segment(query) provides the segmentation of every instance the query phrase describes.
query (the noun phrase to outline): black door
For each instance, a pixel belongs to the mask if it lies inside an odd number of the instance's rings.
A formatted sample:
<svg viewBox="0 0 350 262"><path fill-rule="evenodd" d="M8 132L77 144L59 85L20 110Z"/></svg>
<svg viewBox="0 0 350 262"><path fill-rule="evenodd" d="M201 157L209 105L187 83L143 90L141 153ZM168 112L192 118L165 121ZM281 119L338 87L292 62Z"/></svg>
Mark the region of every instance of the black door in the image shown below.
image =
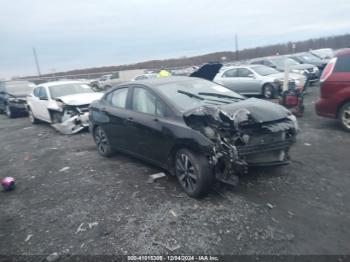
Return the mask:
<svg viewBox="0 0 350 262"><path fill-rule="evenodd" d="M130 111L127 108L128 97L129 87L123 87L113 91L106 95L104 102L104 106L100 109L102 114L104 114L107 121L103 121L102 127L103 127L110 141L112 147L115 149L129 150L128 143L129 130L129 126L127 123Z"/></svg>
<svg viewBox="0 0 350 262"><path fill-rule="evenodd" d="M150 90L143 87L138 87L134 86L132 94L131 105L132 112L128 115L130 116L128 123L130 127L129 140L130 147L133 153L158 163L159 164L166 164L169 150L172 143L172 134L170 126L172 121L168 118L169 114L169 111L166 105L160 99L157 95Z"/></svg>

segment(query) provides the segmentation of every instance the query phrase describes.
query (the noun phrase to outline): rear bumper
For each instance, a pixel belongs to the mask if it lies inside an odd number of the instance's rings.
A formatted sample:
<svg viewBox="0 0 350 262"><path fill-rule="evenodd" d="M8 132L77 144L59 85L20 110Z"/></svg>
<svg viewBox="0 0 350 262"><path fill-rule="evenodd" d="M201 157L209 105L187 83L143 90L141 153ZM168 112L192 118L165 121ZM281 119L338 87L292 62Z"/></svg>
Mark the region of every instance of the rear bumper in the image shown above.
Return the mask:
<svg viewBox="0 0 350 262"><path fill-rule="evenodd" d="M317 115L329 118L336 118L337 116L337 109L336 104L333 100L320 98L316 103L315 106L315 108Z"/></svg>

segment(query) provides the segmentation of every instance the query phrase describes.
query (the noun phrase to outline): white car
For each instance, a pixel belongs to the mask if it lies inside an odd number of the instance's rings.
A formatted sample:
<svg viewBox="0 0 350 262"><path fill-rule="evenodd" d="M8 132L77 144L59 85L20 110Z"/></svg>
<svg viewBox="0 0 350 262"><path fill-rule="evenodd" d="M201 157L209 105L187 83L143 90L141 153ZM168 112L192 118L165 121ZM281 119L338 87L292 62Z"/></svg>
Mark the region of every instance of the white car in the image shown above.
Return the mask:
<svg viewBox="0 0 350 262"><path fill-rule="evenodd" d="M74 134L89 126L88 116L89 112L89 105L94 101L100 99L103 95L102 93L94 92L90 86L80 81L58 81L56 82L50 82L38 85L27 98L27 108L30 121L34 124L40 120L46 122L51 123L54 128L64 134Z"/></svg>
<svg viewBox="0 0 350 262"><path fill-rule="evenodd" d="M150 73L148 74L142 74L137 76L130 81L134 81L143 80L150 79L154 79L158 77L158 75L154 73Z"/></svg>

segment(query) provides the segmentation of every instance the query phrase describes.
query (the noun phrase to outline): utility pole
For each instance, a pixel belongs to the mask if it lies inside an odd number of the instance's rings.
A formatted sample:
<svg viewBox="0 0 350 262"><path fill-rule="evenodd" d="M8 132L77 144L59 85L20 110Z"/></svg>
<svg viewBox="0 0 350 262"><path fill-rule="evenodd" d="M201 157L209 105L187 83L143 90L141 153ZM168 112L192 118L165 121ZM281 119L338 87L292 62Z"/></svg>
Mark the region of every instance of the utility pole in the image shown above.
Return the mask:
<svg viewBox="0 0 350 262"><path fill-rule="evenodd" d="M235 37L235 46L236 50L235 51L235 56L237 62L239 60L238 49L238 37L236 32Z"/></svg>
<svg viewBox="0 0 350 262"><path fill-rule="evenodd" d="M40 67L39 62L37 56L36 50L37 49L33 48L33 53L37 69L38 75L40 78L41 76Z"/></svg>

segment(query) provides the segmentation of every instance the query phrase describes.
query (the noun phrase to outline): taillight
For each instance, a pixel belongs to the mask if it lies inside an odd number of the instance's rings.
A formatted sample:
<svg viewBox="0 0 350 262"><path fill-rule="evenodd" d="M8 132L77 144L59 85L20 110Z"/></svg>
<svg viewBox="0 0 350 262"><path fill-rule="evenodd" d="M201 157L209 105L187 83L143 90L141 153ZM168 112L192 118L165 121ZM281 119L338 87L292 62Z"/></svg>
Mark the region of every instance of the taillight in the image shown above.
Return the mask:
<svg viewBox="0 0 350 262"><path fill-rule="evenodd" d="M324 69L320 78L321 83L322 82L326 80L332 73L337 60L336 56L335 58L331 59L328 63Z"/></svg>

